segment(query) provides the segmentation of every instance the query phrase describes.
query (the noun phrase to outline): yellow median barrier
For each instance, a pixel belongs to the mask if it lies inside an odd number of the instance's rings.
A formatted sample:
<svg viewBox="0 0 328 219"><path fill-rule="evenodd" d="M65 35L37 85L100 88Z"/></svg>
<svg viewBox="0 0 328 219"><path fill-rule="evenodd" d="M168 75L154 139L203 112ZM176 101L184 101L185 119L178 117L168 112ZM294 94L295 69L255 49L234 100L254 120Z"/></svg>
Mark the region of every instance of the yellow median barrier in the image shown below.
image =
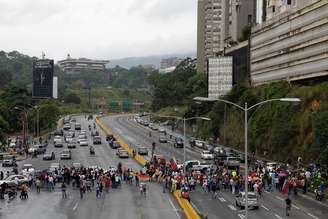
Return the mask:
<svg viewBox="0 0 328 219"><path fill-rule="evenodd" d="M180 206L183 210L185 214L188 219L201 219L201 218L197 212L195 210L187 199L182 198L180 195L180 190L178 190L174 192L174 195Z"/></svg>

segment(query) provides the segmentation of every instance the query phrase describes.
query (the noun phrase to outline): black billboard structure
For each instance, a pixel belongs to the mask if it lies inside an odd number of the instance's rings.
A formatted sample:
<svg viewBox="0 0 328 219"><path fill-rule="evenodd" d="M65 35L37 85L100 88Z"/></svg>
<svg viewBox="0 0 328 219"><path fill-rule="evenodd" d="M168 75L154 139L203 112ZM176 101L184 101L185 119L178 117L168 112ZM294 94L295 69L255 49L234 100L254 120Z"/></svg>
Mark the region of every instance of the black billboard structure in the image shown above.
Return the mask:
<svg viewBox="0 0 328 219"><path fill-rule="evenodd" d="M54 62L53 60L45 59L40 59L42 60L37 60L33 62L33 90L32 94L33 98L52 98L53 96L53 80Z"/></svg>

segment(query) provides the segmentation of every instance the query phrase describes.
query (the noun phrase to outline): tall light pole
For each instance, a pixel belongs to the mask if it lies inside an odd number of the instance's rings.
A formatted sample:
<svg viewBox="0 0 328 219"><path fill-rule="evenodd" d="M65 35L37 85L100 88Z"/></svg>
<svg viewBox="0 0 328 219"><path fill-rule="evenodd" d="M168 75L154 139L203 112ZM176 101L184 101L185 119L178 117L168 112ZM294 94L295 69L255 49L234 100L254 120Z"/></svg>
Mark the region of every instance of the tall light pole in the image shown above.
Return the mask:
<svg viewBox="0 0 328 219"><path fill-rule="evenodd" d="M38 138L40 134L39 119L39 115L40 107L36 105L33 107L36 111L37 113L37 129L36 133L37 137Z"/></svg>
<svg viewBox="0 0 328 219"><path fill-rule="evenodd" d="M26 138L27 136L25 135L28 135L28 119L27 112L26 110L19 107L14 107L15 110L20 111L23 113L25 122L23 120L23 145L25 148L26 150Z"/></svg>
<svg viewBox="0 0 328 219"><path fill-rule="evenodd" d="M236 107L244 112L244 116L245 146L245 219L249 218L248 217L248 111L263 104L276 101L285 102L298 102L302 101L298 98L283 98L271 99L267 100L257 103L250 107L249 108L247 103L246 101L244 107L241 106L235 103L222 99L215 98L199 97L195 97L194 100L197 101L208 101L212 102L216 101L223 102L227 104L232 105Z"/></svg>
<svg viewBox="0 0 328 219"><path fill-rule="evenodd" d="M184 140L183 138L184 143L183 148L184 148L183 155L183 163L185 163L186 159L186 121L198 119L208 121L212 120L211 119L206 117L189 117L189 118L173 116L156 115L154 116L165 118L171 118L183 121L183 130Z"/></svg>

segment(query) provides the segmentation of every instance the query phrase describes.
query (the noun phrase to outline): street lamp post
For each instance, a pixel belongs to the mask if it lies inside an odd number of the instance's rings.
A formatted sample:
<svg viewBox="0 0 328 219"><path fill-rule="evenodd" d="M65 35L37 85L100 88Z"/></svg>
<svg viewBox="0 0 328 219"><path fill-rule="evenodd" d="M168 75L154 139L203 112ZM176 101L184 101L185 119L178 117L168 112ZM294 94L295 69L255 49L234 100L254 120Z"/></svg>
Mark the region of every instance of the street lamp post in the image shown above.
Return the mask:
<svg viewBox="0 0 328 219"><path fill-rule="evenodd" d="M40 107L36 105L33 107L36 111L37 113L37 129L36 133L37 137L38 138L40 134L39 119L39 115Z"/></svg>
<svg viewBox="0 0 328 219"><path fill-rule="evenodd" d="M276 101L285 102L300 102L300 98L283 98L271 99L267 100L257 103L250 107L249 108L247 103L246 101L244 107L241 106L235 103L222 99L215 98L199 97L195 97L194 100L197 101L208 101L212 102L217 101L232 105L243 111L244 111L244 121L245 141L245 219L249 218L248 217L248 111L263 104Z"/></svg>
<svg viewBox="0 0 328 219"><path fill-rule="evenodd" d="M184 147L183 154L183 163L185 163L186 159L186 121L197 119L206 120L204 121L209 121L212 119L205 117L191 117L187 118L183 117L172 116L156 115L156 116L164 118L171 118L179 120L182 120L183 122L183 136L184 134L183 141L184 142L183 149Z"/></svg>
<svg viewBox="0 0 328 219"><path fill-rule="evenodd" d="M23 120L23 145L25 148L26 150L26 138L27 136L25 135L28 135L28 120L27 111L24 109L18 107L14 107L14 109L22 112L23 113L25 122Z"/></svg>

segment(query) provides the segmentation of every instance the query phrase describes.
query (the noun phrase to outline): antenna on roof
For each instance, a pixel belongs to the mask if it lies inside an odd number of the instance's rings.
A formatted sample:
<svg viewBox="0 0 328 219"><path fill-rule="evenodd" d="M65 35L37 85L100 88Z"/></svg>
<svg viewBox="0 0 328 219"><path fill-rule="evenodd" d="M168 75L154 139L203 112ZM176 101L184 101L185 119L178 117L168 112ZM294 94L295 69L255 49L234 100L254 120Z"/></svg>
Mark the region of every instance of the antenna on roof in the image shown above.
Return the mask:
<svg viewBox="0 0 328 219"><path fill-rule="evenodd" d="M45 54L46 53L42 52L42 59L45 59Z"/></svg>

